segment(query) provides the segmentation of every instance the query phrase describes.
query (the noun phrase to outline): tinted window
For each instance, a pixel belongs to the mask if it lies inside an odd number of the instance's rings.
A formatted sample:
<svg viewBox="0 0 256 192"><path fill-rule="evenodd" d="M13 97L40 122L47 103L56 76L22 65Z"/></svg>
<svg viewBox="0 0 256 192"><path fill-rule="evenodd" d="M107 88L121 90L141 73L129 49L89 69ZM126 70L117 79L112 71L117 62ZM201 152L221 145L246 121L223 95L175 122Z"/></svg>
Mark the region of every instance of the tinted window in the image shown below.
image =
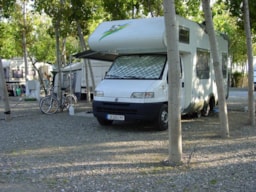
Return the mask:
<svg viewBox="0 0 256 192"><path fill-rule="evenodd" d="M197 52L197 56L196 73L198 78L201 79L209 79L210 75L210 65L209 67L210 59L210 55L209 51L201 49L198 49Z"/></svg>

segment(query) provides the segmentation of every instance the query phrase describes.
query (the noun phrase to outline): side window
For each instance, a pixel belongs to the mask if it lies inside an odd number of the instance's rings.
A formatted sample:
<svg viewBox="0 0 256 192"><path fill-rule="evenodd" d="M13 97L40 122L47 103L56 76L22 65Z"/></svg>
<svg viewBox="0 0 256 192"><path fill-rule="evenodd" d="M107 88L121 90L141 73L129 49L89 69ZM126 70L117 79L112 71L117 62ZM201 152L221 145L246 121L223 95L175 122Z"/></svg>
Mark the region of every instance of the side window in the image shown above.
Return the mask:
<svg viewBox="0 0 256 192"><path fill-rule="evenodd" d="M199 79L209 79L210 77L210 65L209 67L210 59L210 55L209 51L201 49L197 49L197 57L196 70L196 74Z"/></svg>
<svg viewBox="0 0 256 192"><path fill-rule="evenodd" d="M13 78L23 78L23 69L20 69L18 66L17 69L12 70L12 74Z"/></svg>
<svg viewBox="0 0 256 192"><path fill-rule="evenodd" d="M227 55L228 54L224 53L222 55L222 68L223 78L227 78L227 68L228 60Z"/></svg>
<svg viewBox="0 0 256 192"><path fill-rule="evenodd" d="M179 26L179 42L185 43L189 44L190 42L190 37L189 39L190 33L190 32L189 28L181 26Z"/></svg>

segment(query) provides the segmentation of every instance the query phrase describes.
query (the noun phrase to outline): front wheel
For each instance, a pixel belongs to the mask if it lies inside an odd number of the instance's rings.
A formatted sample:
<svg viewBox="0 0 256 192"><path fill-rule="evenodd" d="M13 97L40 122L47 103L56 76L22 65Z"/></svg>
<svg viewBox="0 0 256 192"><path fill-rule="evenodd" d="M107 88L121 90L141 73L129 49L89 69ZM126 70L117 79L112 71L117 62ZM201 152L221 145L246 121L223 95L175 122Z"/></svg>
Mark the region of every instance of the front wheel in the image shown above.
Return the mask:
<svg viewBox="0 0 256 192"><path fill-rule="evenodd" d="M207 103L205 103L203 109L201 111L202 116L207 117L209 115L210 111L210 109L211 109L209 104Z"/></svg>
<svg viewBox="0 0 256 192"><path fill-rule="evenodd" d="M169 129L168 128L168 106L167 104L163 104L160 109L158 115L158 116L155 123L155 127L159 130L161 131Z"/></svg>
<svg viewBox="0 0 256 192"><path fill-rule="evenodd" d="M42 99L41 98L40 105L40 109L42 113L48 114L52 114L57 112L59 106L58 101L56 98L52 97L46 97Z"/></svg>

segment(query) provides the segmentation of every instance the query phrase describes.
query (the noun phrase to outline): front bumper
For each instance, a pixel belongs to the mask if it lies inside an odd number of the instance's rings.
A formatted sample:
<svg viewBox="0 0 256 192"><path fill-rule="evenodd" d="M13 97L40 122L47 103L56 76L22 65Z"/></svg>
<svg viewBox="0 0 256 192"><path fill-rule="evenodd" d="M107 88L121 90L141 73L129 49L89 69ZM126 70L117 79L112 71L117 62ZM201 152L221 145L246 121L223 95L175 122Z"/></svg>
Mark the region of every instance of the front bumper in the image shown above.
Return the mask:
<svg viewBox="0 0 256 192"><path fill-rule="evenodd" d="M111 102L97 101L93 101L93 113L95 117L103 119L108 119L107 116L110 115L123 115L125 121L136 120L143 120L148 121L156 119L158 116L160 108L161 107L163 103L123 103Z"/></svg>

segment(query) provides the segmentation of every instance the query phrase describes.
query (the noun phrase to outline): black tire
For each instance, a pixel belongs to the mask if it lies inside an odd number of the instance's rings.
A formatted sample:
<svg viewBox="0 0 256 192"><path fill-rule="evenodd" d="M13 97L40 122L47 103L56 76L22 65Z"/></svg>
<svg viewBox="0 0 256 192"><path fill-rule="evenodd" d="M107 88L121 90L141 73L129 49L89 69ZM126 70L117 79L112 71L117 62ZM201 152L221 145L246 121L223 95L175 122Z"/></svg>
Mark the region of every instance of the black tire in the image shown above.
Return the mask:
<svg viewBox="0 0 256 192"><path fill-rule="evenodd" d="M213 112L215 105L215 99L212 97L209 102L210 112Z"/></svg>
<svg viewBox="0 0 256 192"><path fill-rule="evenodd" d="M57 99L52 97L44 97L46 98L42 98L40 102L40 109L42 113L47 114L52 114L57 112L58 110L59 104Z"/></svg>
<svg viewBox="0 0 256 192"><path fill-rule="evenodd" d="M167 104L163 104L160 109L158 115L157 120L156 118L155 127L158 129L156 130L163 131L168 129L168 106Z"/></svg>
<svg viewBox="0 0 256 192"><path fill-rule="evenodd" d="M100 125L107 126L112 125L113 121L114 120L109 120L97 117L97 119Z"/></svg>
<svg viewBox="0 0 256 192"><path fill-rule="evenodd" d="M209 104L207 103L205 103L203 109L201 111L202 116L207 117L209 114L211 109Z"/></svg>

